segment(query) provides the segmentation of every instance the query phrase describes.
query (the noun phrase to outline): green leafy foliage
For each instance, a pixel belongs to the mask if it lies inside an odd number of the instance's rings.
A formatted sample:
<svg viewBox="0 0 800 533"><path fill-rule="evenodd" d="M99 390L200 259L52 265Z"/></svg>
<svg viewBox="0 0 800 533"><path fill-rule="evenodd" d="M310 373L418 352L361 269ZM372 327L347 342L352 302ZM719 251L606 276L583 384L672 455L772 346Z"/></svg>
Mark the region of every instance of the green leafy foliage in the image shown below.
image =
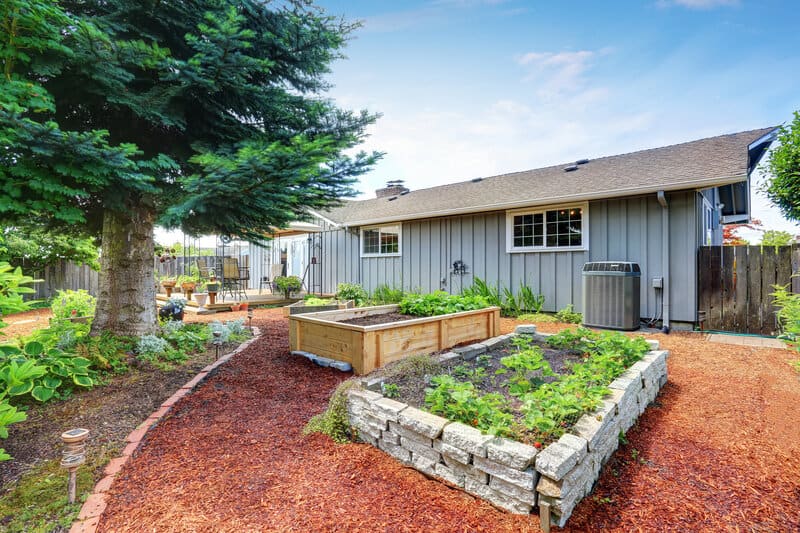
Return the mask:
<svg viewBox="0 0 800 533"><path fill-rule="evenodd" d="M575 312L573 308L573 304L568 304L567 306L560 310L555 314L556 319L561 322L568 323L573 323L577 324L581 323L583 318L581 313Z"/></svg>
<svg viewBox="0 0 800 533"><path fill-rule="evenodd" d="M540 294L534 294L531 288L521 283L516 296L510 288L498 287L490 284L478 277L475 277L472 286L464 289L463 294L471 296L479 296L487 300L491 305L500 307L503 316L515 317L526 311L531 311L538 314L544 306L544 296Z"/></svg>
<svg viewBox="0 0 800 533"><path fill-rule="evenodd" d="M778 338L784 341L789 346L800 353L800 294L794 294L788 291L788 287L780 286L776 285L772 294L774 303L777 308L776 316L781 326L781 334ZM800 372L800 361L796 361L794 366Z"/></svg>
<svg viewBox="0 0 800 533"><path fill-rule="evenodd" d="M371 303L375 305L397 304L404 298L405 294L402 288L397 288L391 287L385 284L381 284L376 287L370 298Z"/></svg>
<svg viewBox="0 0 800 533"><path fill-rule="evenodd" d="M461 382L448 375L441 375L431 378L432 387L426 389L425 404L430 412L473 426L487 433L499 436L509 435L513 432L514 416L510 413L507 400L501 395L496 393L480 394L471 382Z"/></svg>
<svg viewBox="0 0 800 533"><path fill-rule="evenodd" d="M311 295L307 295L304 299L304 305L309 306L320 306L329 305L333 303L335 299L325 298L321 298Z"/></svg>
<svg viewBox="0 0 800 533"><path fill-rule="evenodd" d="M772 246L776 247L789 245L793 242L794 238L790 232L778 230L767 230L762 234L761 245L764 246ZM800 179L800 174L798 176Z"/></svg>
<svg viewBox="0 0 800 533"><path fill-rule="evenodd" d="M381 389L382 387L382 393L385 397L390 398L395 398L399 396L399 386L396 384L390 383L388 384L382 384Z"/></svg>
<svg viewBox="0 0 800 533"><path fill-rule="evenodd" d="M429 294L412 294L405 296L399 305L399 312L409 315L426 317L471 310L482 309L490 306L488 302L483 298L479 296L463 295L451 295L443 291L436 291Z"/></svg>
<svg viewBox="0 0 800 533"><path fill-rule="evenodd" d="M339 300L353 300L357 307L361 306L368 300L368 293L362 286L356 283L346 283L342 282L337 285L336 298Z"/></svg>
<svg viewBox="0 0 800 533"><path fill-rule="evenodd" d="M288 297L292 291L293 292L300 290L302 287L302 280L297 276L277 276L274 281L279 290L284 293Z"/></svg>
<svg viewBox="0 0 800 533"><path fill-rule="evenodd" d="M517 353L501 358L501 368L496 371L497 375L507 374L508 389L510 394L517 397L523 396L543 383L542 378L555 376L549 364L544 358L544 353L540 347L531 345L530 340L518 337L516 339Z"/></svg>
<svg viewBox="0 0 800 533"><path fill-rule="evenodd" d="M771 151L767 162L767 166L771 175L767 177L763 187L763 191L771 202L778 207L783 215L790 220L800 220L800 111L795 111L792 123L780 127L777 139L778 143Z"/></svg>
<svg viewBox="0 0 800 533"><path fill-rule="evenodd" d="M311 418L303 430L303 434L320 433L327 435L332 438L335 442L342 443L347 442L352 435L347 410L347 394L350 389L359 386L355 380L348 380L341 383L334 392L325 411Z"/></svg>
<svg viewBox="0 0 800 533"><path fill-rule="evenodd" d="M51 265L63 260L86 264L95 270L99 270L98 253L98 246L94 239L69 233L69 228L48 228L42 225L27 223L5 228L0 236L0 259L16 266L21 266L30 272L38 272L46 266Z"/></svg>
<svg viewBox="0 0 800 533"><path fill-rule="evenodd" d="M24 275L20 267L13 267L6 262L0 262L0 317L10 314L22 312L29 309L29 304L23 300L23 294L31 294L35 292L34 289L28 286L35 281L32 277ZM0 319L0 329L7 325Z"/></svg>
<svg viewBox="0 0 800 533"><path fill-rule="evenodd" d="M96 299L85 290L81 289L76 291L70 290L58 291L51 304L51 310L55 319L66 319L80 317L93 316L95 311Z"/></svg>

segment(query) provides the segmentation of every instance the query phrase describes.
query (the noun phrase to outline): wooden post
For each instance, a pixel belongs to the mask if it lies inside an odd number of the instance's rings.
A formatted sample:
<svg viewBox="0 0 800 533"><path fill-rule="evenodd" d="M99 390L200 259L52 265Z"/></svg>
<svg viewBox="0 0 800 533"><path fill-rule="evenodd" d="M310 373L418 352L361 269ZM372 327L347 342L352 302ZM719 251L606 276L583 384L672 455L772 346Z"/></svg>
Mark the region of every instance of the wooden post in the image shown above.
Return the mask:
<svg viewBox="0 0 800 533"><path fill-rule="evenodd" d="M545 533L550 533L550 520L551 522L550 503L539 501L539 508L540 522L541 530Z"/></svg>

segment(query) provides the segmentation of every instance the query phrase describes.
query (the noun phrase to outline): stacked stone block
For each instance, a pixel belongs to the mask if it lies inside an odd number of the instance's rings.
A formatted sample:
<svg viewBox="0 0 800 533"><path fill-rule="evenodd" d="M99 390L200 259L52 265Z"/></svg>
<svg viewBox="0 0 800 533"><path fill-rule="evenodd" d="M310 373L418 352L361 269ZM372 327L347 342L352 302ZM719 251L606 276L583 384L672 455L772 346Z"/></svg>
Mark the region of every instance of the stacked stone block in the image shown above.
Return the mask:
<svg viewBox="0 0 800 533"><path fill-rule="evenodd" d="M596 411L582 416L571 431L541 451L525 444L484 434L472 427L446 419L384 397L375 391L354 389L349 392L347 406L350 422L361 440L378 447L402 462L427 475L439 478L497 506L515 513L529 514L536 505L549 504L551 523L541 525L547 531L551 525L563 526L581 499L590 493L602 467L618 448L619 434L628 430L667 380L666 351L659 351L657 342L649 341L652 349L647 355L609 385L611 393ZM508 341L514 335L504 335L439 356L442 362L457 363L460 358L473 358ZM536 334L535 329L528 327L519 334ZM379 389L381 384L371 379L368 385Z"/></svg>

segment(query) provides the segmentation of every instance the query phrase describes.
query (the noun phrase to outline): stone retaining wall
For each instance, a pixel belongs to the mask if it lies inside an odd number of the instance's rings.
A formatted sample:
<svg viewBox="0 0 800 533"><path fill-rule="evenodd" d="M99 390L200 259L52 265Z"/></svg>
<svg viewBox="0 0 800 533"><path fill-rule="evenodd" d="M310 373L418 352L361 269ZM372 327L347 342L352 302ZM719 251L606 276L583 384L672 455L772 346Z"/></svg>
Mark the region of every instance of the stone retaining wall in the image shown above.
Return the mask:
<svg viewBox="0 0 800 533"><path fill-rule="evenodd" d="M571 431L542 450L511 440L483 434L475 428L440 417L385 397L373 390L352 389L348 395L347 408L351 425L356 429L360 440L378 447L402 462L427 475L439 478L499 507L518 514L528 514L538 505L545 532L552 525L563 526L580 500L590 493L603 465L617 449L620 431L627 432L667 380L667 351L659 351L657 341L649 341L652 349L639 361L608 386L612 392L595 412L583 415ZM508 341L514 334L497 337L443 354L439 361L450 363L473 358ZM361 384L380 391L380 380L364 379ZM535 335L535 327L521 325L517 332ZM547 336L536 334L541 341Z"/></svg>

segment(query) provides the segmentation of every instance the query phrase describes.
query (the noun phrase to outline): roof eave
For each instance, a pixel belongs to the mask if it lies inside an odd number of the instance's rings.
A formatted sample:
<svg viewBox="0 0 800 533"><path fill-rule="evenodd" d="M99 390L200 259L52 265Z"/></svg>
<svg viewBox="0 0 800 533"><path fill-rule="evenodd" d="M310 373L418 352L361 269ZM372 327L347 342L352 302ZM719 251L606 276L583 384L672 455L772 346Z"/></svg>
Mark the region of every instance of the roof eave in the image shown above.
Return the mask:
<svg viewBox="0 0 800 533"><path fill-rule="evenodd" d="M498 203L452 209L445 209L441 210L352 221L342 222L341 225L347 227L361 226L386 223L475 213L527 207L532 207L565 203L598 200L623 196L629 196L656 193L660 190L669 191L701 189L729 184L747 180L747 174L737 176L710 178L702 180L692 180L681 182L674 182L667 186L647 186L604 191L591 193L542 198L540 199Z"/></svg>

